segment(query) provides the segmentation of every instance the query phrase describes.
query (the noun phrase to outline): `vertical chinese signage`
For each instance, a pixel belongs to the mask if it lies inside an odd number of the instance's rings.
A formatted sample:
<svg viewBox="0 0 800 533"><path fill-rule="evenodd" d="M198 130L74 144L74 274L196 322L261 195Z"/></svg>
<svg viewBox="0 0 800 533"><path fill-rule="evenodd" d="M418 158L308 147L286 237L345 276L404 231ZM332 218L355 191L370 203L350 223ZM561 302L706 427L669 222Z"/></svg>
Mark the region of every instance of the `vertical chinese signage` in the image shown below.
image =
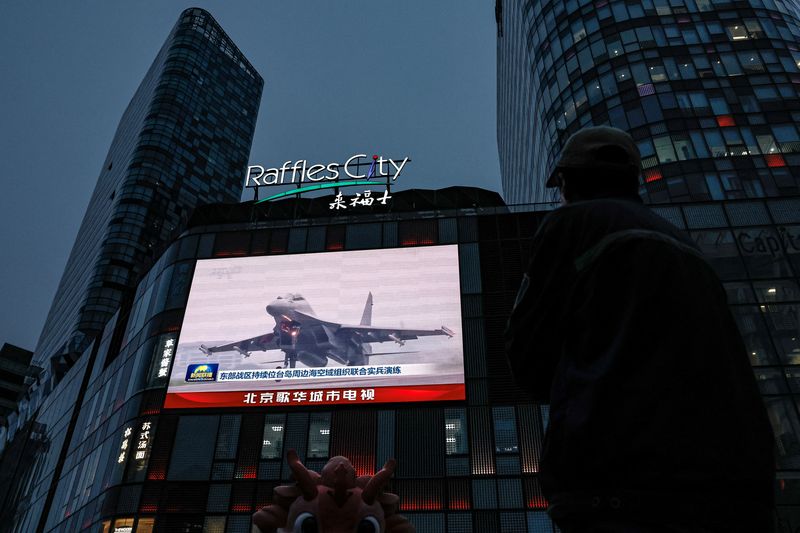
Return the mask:
<svg viewBox="0 0 800 533"><path fill-rule="evenodd" d="M154 422L150 419L143 419L139 421L133 421L125 426L116 461L120 468L119 476L123 476L126 462L128 466L127 481L143 481L152 446L154 431Z"/></svg>
<svg viewBox="0 0 800 533"><path fill-rule="evenodd" d="M153 361L151 367L149 385L154 386L163 385L166 381L169 375L170 367L174 357L176 342L176 334L169 333L158 337L154 348Z"/></svg>
<svg viewBox="0 0 800 533"><path fill-rule="evenodd" d="M133 432L133 427L127 426L123 432L123 438L120 445L119 454L117 458L117 464L124 464L128 456L131 441L131 437Z"/></svg>

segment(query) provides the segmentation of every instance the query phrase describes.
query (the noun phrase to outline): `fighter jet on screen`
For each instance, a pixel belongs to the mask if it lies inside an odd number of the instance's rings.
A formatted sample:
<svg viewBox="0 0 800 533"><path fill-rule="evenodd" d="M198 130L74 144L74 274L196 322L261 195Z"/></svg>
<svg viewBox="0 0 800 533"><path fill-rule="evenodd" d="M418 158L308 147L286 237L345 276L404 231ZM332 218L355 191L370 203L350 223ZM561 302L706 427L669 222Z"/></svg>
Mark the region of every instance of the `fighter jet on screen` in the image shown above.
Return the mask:
<svg viewBox="0 0 800 533"><path fill-rule="evenodd" d="M252 351L283 350L285 365L293 369L298 361L309 367L325 367L330 359L345 365L367 365L372 351L371 343L392 341L401 346L407 341L424 336L444 335L452 339L454 332L445 326L433 330L424 330L371 326L373 297L369 292L360 325L347 325L323 320L317 317L304 297L298 293L278 297L266 307L266 312L275 319L275 327L271 333L219 346L207 347L201 344L200 349L207 357L214 353L235 351L248 358Z"/></svg>

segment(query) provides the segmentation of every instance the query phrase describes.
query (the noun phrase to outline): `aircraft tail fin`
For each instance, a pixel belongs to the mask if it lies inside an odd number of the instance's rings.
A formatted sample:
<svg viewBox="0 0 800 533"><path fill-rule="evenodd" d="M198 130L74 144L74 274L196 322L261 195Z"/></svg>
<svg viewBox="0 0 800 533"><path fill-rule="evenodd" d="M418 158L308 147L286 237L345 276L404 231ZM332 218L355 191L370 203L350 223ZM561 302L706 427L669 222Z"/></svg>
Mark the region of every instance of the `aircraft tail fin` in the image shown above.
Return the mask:
<svg viewBox="0 0 800 533"><path fill-rule="evenodd" d="M371 292L369 292L364 309L361 320L360 325L371 325L372 315L373 297Z"/></svg>

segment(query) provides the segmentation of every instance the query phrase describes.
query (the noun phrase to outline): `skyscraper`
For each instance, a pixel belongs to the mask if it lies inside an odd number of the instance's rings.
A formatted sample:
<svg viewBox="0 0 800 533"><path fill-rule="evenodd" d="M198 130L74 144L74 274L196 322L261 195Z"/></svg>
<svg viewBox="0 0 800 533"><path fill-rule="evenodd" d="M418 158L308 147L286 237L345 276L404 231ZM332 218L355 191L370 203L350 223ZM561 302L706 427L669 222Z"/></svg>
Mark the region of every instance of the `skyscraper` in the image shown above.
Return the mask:
<svg viewBox="0 0 800 533"><path fill-rule="evenodd" d="M197 204L239 201L264 81L208 12L195 8L184 10L138 88L121 119L81 225L35 351L34 364L50 369L58 379L97 335L135 284L144 264L177 232Z"/></svg>
<svg viewBox="0 0 800 533"><path fill-rule="evenodd" d="M208 12L193 7L182 12L122 116L76 239L33 358L33 364L49 370L28 389L3 431L1 516L9 531L33 531L44 527L73 434L83 434L88 424L77 419L90 378L111 365L111 358L95 357L100 347L109 345L117 313L130 317L130 306L142 274L185 227L194 208L207 203L239 203L264 81ZM168 302L166 291L159 298Z"/></svg>
<svg viewBox="0 0 800 533"><path fill-rule="evenodd" d="M568 137L584 126L609 124L631 132L642 154L641 195L659 214L687 232L714 267L727 290L729 303L744 341L776 436L777 501L780 518L787 529L800 523L795 470L800 466L800 407L796 399L800 345L800 261L800 136L797 125L800 121L800 21L797 3L780 0L644 0L640 2L569 0L497 0L498 37L498 142L505 199L510 203L552 202L555 192L542 187Z"/></svg>
<svg viewBox="0 0 800 533"><path fill-rule="evenodd" d="M629 131L639 145L643 160L643 197L651 203L781 196L800 193L800 96L799 12L795 3L778 0L647 0L635 3L577 0L498 0L498 139L504 195L509 203L538 202L554 199L542 184L567 138L583 126L609 124Z"/></svg>

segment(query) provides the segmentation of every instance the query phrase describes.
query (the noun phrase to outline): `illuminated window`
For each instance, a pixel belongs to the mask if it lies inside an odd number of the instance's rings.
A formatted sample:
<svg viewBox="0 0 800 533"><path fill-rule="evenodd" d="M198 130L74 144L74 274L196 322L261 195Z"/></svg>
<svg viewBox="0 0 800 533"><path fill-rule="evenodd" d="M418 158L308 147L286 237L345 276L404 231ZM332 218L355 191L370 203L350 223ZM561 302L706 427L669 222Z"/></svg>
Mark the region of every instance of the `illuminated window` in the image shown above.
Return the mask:
<svg viewBox="0 0 800 533"><path fill-rule="evenodd" d="M139 518L136 529L136 533L152 533L154 529L154 518Z"/></svg>
<svg viewBox="0 0 800 533"><path fill-rule="evenodd" d="M749 38L747 30L743 23L739 23L733 25L727 26L726 29L730 39L735 40L743 40Z"/></svg>
<svg viewBox="0 0 800 533"><path fill-rule="evenodd" d="M111 528L112 533L133 533L134 518L120 518L115 521L112 530Z"/></svg>
<svg viewBox="0 0 800 533"><path fill-rule="evenodd" d="M735 126L735 122L732 116L728 115L723 115L721 116L717 116L717 124L721 127L728 127Z"/></svg>
<svg viewBox="0 0 800 533"><path fill-rule="evenodd" d="M330 413L313 413L310 417L308 441L308 458L327 458L329 454L329 450L331 418Z"/></svg>
<svg viewBox="0 0 800 533"><path fill-rule="evenodd" d="M766 154L764 157L767 163L767 166L771 168L784 167L786 166L786 162L781 154L776 153L774 154Z"/></svg>
<svg viewBox="0 0 800 533"><path fill-rule="evenodd" d="M663 176L662 175L659 169L651 169L644 172L644 179L646 183L650 183L661 180Z"/></svg>
<svg viewBox="0 0 800 533"><path fill-rule="evenodd" d="M445 409L445 445L447 455L465 454L468 452L467 441L466 414L465 409Z"/></svg>
<svg viewBox="0 0 800 533"><path fill-rule="evenodd" d="M663 65L653 65L648 67L649 72L652 82L659 82L668 81L665 70Z"/></svg>
<svg viewBox="0 0 800 533"><path fill-rule="evenodd" d="M683 134L674 135L673 141L674 147L679 160L694 159L696 155L691 141L687 135Z"/></svg>
<svg viewBox="0 0 800 533"><path fill-rule="evenodd" d="M225 529L226 521L226 516L206 516L204 525L203 529L204 533L224 533ZM227 509L227 504L224 508Z"/></svg>
<svg viewBox="0 0 800 533"><path fill-rule="evenodd" d="M756 135L756 139L760 149L761 153L766 154L773 154L779 152L778 148L772 135L766 134L762 135Z"/></svg>
<svg viewBox="0 0 800 533"><path fill-rule="evenodd" d="M653 139L659 161L662 164L676 161L677 159L672 143L669 136L661 136Z"/></svg>
<svg viewBox="0 0 800 533"><path fill-rule="evenodd" d="M265 422L262 441L261 454L261 459L281 459L282 453L285 429L285 418L283 414L268 414L265 418Z"/></svg>

